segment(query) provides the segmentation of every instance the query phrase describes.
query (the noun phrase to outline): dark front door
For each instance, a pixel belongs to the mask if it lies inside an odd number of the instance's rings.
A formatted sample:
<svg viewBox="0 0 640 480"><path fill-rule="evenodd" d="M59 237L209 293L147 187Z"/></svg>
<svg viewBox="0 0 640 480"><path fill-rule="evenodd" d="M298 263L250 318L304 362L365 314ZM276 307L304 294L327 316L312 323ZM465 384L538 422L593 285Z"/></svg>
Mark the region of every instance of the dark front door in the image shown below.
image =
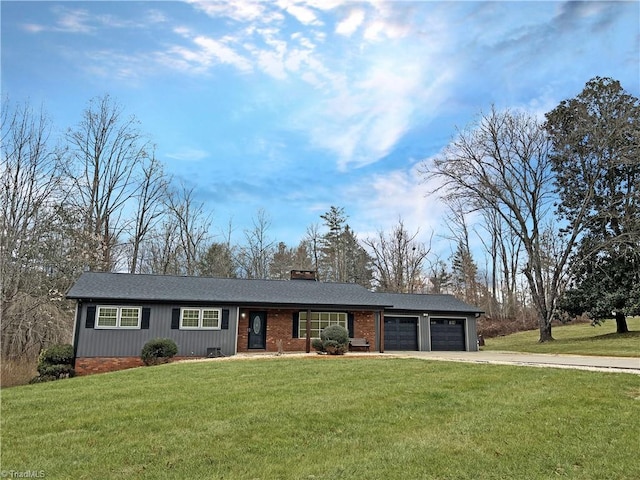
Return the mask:
<svg viewBox="0 0 640 480"><path fill-rule="evenodd" d="M250 312L249 317L249 324L248 347L250 349L266 349L266 312Z"/></svg>

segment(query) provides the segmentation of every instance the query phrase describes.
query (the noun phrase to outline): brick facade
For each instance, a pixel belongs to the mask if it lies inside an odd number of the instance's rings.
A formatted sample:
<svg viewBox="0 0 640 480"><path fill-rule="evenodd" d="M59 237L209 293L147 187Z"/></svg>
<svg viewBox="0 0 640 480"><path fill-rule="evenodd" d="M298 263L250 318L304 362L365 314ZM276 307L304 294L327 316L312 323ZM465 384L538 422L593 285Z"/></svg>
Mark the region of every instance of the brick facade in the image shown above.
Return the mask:
<svg viewBox="0 0 640 480"><path fill-rule="evenodd" d="M74 368L78 376L116 371L143 366L144 364L140 357L84 357L80 358L76 358ZM193 357L183 357L173 357L171 361L175 361L195 358Z"/></svg>
<svg viewBox="0 0 640 480"><path fill-rule="evenodd" d="M372 351L376 349L376 333L375 316L374 312L354 312L354 338L364 338L368 340Z"/></svg>
<svg viewBox="0 0 640 480"><path fill-rule="evenodd" d="M144 365L142 361L139 357L85 357L83 358L76 358L74 367L77 375L84 375L114 371L126 369Z"/></svg>
<svg viewBox="0 0 640 480"><path fill-rule="evenodd" d="M282 340L282 349L286 352L298 352L305 351L306 347L306 338L293 338L293 314L300 310L273 309L266 310L267 314L266 325L267 323L266 346L265 352L278 352L278 341ZM354 337L366 338L373 347L375 343L375 316L374 312L354 312ZM249 310L241 310L238 327L238 340L237 351L241 352L256 351L248 348Z"/></svg>
<svg viewBox="0 0 640 480"><path fill-rule="evenodd" d="M278 352L278 342L282 340L282 350L286 352L304 352L306 348L306 338L293 338L293 314L300 310L276 309L267 309L266 325L267 329L265 350L248 349L249 310L242 310L239 320L237 351L242 352L257 351ZM84 375L114 371L143 366L142 360L138 357L76 357L75 368L77 375ZM365 338L370 342L372 351L376 349L375 340L375 312L354 312L354 337ZM174 361L194 357L173 357Z"/></svg>

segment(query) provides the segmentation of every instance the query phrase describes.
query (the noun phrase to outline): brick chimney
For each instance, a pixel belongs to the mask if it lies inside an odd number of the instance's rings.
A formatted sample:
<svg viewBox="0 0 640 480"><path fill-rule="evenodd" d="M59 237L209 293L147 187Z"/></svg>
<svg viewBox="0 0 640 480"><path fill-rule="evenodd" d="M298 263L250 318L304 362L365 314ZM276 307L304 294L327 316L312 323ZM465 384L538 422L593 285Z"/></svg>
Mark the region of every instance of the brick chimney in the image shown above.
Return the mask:
<svg viewBox="0 0 640 480"><path fill-rule="evenodd" d="M312 270L290 270L290 280L307 280L316 281L316 271Z"/></svg>

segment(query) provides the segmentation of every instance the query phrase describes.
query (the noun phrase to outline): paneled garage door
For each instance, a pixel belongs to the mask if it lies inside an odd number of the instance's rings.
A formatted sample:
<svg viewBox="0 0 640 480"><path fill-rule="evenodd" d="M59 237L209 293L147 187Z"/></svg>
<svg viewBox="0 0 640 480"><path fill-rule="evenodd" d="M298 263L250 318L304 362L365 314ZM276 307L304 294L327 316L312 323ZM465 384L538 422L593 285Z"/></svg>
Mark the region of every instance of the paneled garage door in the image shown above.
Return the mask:
<svg viewBox="0 0 640 480"><path fill-rule="evenodd" d="M412 351L418 350L417 318L407 317L390 317L384 316L384 350Z"/></svg>
<svg viewBox="0 0 640 480"><path fill-rule="evenodd" d="M465 331L464 324L465 320L460 319L431 318L430 322L431 334L431 351L465 351Z"/></svg>

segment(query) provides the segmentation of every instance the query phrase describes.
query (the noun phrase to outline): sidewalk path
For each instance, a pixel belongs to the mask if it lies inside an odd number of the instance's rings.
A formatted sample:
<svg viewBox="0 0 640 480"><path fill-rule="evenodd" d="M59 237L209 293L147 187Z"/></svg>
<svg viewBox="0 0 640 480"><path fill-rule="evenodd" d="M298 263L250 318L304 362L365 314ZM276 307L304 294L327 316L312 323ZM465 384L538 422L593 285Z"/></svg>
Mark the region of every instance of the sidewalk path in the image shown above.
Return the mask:
<svg viewBox="0 0 640 480"><path fill-rule="evenodd" d="M624 357L583 356L573 355L549 354L537 354L501 351L459 352L412 352L388 352L389 355L402 356L407 356L429 360L452 361L474 363L517 365L541 367L566 368L601 371L630 373L640 375L640 358Z"/></svg>

